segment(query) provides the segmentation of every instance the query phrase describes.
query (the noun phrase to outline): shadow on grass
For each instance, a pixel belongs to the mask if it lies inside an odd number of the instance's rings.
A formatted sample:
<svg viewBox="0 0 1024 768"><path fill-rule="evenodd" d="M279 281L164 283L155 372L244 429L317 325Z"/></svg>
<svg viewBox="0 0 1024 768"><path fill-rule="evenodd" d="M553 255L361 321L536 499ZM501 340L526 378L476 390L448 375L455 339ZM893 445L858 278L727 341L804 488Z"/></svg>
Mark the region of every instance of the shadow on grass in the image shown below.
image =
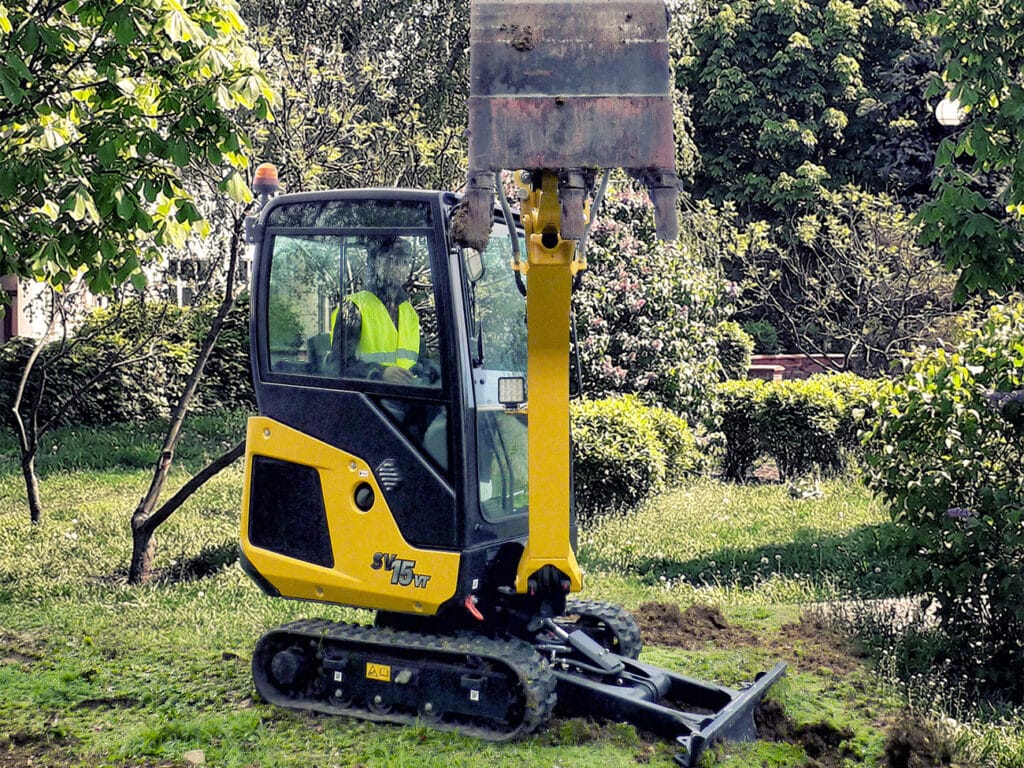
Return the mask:
<svg viewBox="0 0 1024 768"><path fill-rule="evenodd" d="M232 541L206 546L197 556L171 566L160 569L154 574L153 583L168 585L198 581L215 575L236 563L239 558L239 548L237 542Z"/></svg>
<svg viewBox="0 0 1024 768"><path fill-rule="evenodd" d="M797 529L792 542L768 545L749 549L722 548L703 557L686 560L667 558L643 558L630 568L645 584L656 584L666 580L685 579L690 584L749 587L780 575L830 587L850 597L861 598L893 597L901 594L898 584L900 559L896 545L898 532L892 523L856 528L845 535L823 535L811 529Z"/></svg>

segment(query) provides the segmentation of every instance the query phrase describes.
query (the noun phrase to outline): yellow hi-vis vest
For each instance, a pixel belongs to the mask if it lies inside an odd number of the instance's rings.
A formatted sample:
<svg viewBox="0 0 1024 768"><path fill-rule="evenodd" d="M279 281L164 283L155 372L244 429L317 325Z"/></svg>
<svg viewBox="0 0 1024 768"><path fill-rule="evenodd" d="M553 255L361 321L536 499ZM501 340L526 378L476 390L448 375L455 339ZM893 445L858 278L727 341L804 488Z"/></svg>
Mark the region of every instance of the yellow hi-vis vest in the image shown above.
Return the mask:
<svg viewBox="0 0 1024 768"><path fill-rule="evenodd" d="M407 369L412 368L418 361L420 346L420 325L418 316L410 302L406 301L399 305L397 330L386 308L378 297L370 291L360 291L346 297L359 309L361 316L361 331L355 357L362 362L375 363L384 366L397 366Z"/></svg>

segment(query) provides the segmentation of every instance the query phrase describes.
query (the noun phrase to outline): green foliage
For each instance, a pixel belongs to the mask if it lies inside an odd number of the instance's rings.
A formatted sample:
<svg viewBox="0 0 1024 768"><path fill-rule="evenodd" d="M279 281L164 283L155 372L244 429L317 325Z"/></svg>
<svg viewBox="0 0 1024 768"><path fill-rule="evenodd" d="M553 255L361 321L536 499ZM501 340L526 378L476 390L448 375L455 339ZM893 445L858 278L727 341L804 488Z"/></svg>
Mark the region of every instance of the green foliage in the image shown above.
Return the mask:
<svg viewBox="0 0 1024 768"><path fill-rule="evenodd" d="M744 379L747 375L755 345L755 339L736 322L730 320L719 323L714 330L714 334L717 346L717 357L722 370L722 374L725 379Z"/></svg>
<svg viewBox="0 0 1024 768"><path fill-rule="evenodd" d="M902 351L918 343L934 343L935 328L957 312L951 300L955 281L930 251L917 245L920 228L893 197L847 186L835 191L823 190L814 209L789 215L784 223L773 225L766 221L743 221L735 205L725 204L717 212L723 242L719 249L730 275L738 282L737 315L754 339L758 354L785 350L809 354L842 353L848 366L867 375L886 372Z"/></svg>
<svg viewBox="0 0 1024 768"><path fill-rule="evenodd" d="M597 400L575 401L570 405L574 453L573 462L574 483L577 514L581 520L589 520L606 513L633 509L667 486L675 485L703 468L704 461L698 449L694 435L684 419L665 409L646 405L635 396L626 395Z"/></svg>
<svg viewBox="0 0 1024 768"><path fill-rule="evenodd" d="M722 469L725 478L743 482L760 456L766 456L774 460L782 479L793 479L815 470L829 475L841 472L849 459L859 457L859 433L869 425L873 412L871 404L885 382L859 378L853 374L821 374L802 379L767 382L758 380L722 382L716 390L720 411L720 429L727 440Z"/></svg>
<svg viewBox="0 0 1024 768"><path fill-rule="evenodd" d="M959 271L958 289L961 296L990 289L1005 290L1019 287L1024 276L1024 249L1021 241L1024 212L1024 87L1021 76L1024 65L1024 49L1020 44L1019 21L1024 15L1023 0L1002 0L984 4L971 0L950 0L926 15L928 32L938 36L945 71L933 80L927 95L934 97L946 94L960 102L966 120L955 136L944 138L935 157L936 178L933 187L934 198L921 210L925 243L938 245L945 254L947 267Z"/></svg>
<svg viewBox="0 0 1024 768"><path fill-rule="evenodd" d="M754 351L758 354L774 354L780 352L780 344L779 333L774 324L766 320L753 320L744 323L742 327L745 332L750 335L754 342Z"/></svg>
<svg viewBox="0 0 1024 768"><path fill-rule="evenodd" d="M132 302L115 309L96 309L87 319L74 338L46 344L30 375L21 410L24 415L42 387L38 423L98 425L124 421L145 421L167 415L169 404L187 373L192 348L183 331L187 321L187 312L169 304L141 304ZM34 344L29 338L17 337L0 347L0 407L7 422L19 381Z"/></svg>
<svg viewBox="0 0 1024 768"><path fill-rule="evenodd" d="M46 344L30 376L22 411L45 385L38 422L62 425L101 425L122 422L139 423L166 417L179 396L212 317L214 307L182 309L173 304L157 302L132 302L116 308L93 310L72 339ZM224 410L252 410L255 406L249 363L248 297L244 295L230 313L209 360L192 411L209 413ZM22 370L32 350L33 342L20 336L0 347L0 407L7 422Z"/></svg>
<svg viewBox="0 0 1024 768"><path fill-rule="evenodd" d="M203 372L193 410L216 413L225 410L240 410L254 411L256 407L255 394L252 384L249 329L250 302L248 293L239 296L226 318ZM192 337L197 348L211 322L215 307L207 307L200 310L196 330Z"/></svg>
<svg viewBox="0 0 1024 768"><path fill-rule="evenodd" d="M722 462L722 472L727 479L743 481L763 450L761 431L765 385L761 380L725 381L716 388L715 395L719 408L719 428L725 438L725 452Z"/></svg>
<svg viewBox="0 0 1024 768"><path fill-rule="evenodd" d="M576 401L571 404L571 417L574 452L573 467L577 518L586 520L602 514L633 508L664 487L666 467L665 452L654 426L635 397L626 396L595 400Z"/></svg>
<svg viewBox="0 0 1024 768"><path fill-rule="evenodd" d="M827 474L837 474L841 468L840 446L837 438L841 402L828 386L827 380L820 376L809 379L766 383L763 396L760 438L766 451L775 461L781 478L792 479L808 473L816 468Z"/></svg>
<svg viewBox="0 0 1024 768"><path fill-rule="evenodd" d="M291 192L317 189L386 186L453 188L463 181L465 156L465 99L468 94L468 36L469 12L467 0L365 0L353 3L313 3L302 0L261 1L246 4L243 11L264 54L266 75L283 98L275 123L255 125L261 159L278 163L284 188ZM309 46L311 36L320 42Z"/></svg>
<svg viewBox="0 0 1024 768"><path fill-rule="evenodd" d="M643 407L643 414L653 427L665 455L665 477L667 486L677 485L684 478L704 469L704 459L698 448L696 438L685 419L666 409L657 407Z"/></svg>
<svg viewBox="0 0 1024 768"><path fill-rule="evenodd" d="M709 400L707 393L719 377L713 329L725 312L720 302L724 284L717 270L703 256L699 242L664 243L656 241L650 205L642 194L629 188L610 191L594 225L586 254L589 266L574 299L579 337L579 356L586 395L594 398L621 393L634 393L645 402L671 409L694 423L705 415Z"/></svg>
<svg viewBox="0 0 1024 768"><path fill-rule="evenodd" d="M92 291L103 293L130 280L138 288L145 283L141 265L157 258L162 246L180 246L189 232L206 230L199 210L182 182L183 170L192 164L215 168L223 190L239 200L249 195L239 171L246 166L245 142L234 124L241 109L267 117L272 94L256 70L256 53L243 42L244 29L234 1L197 0L184 6L171 0L87 0L67 3L17 4L5 8L0 18L0 176L0 273L43 279L55 286L65 286L81 273Z"/></svg>
<svg viewBox="0 0 1024 768"><path fill-rule="evenodd" d="M960 668L969 670L978 686L1008 689L1018 697L1024 697L1024 681L1019 672L1024 664L1024 573L1024 381L1024 305L1018 297L1012 303L992 308L983 321L953 350L940 349L908 361L906 374L885 398L871 439L871 485L890 503L892 518L900 529L905 561L903 580L908 590L936 599L938 620L950 639L949 651Z"/></svg>
<svg viewBox="0 0 1024 768"><path fill-rule="evenodd" d="M740 0L712 3L694 20L691 49L677 68L677 82L693 100L693 138L703 158L694 185L697 198L709 197L717 204L730 199L758 219L770 212L782 219L818 200L823 190L854 182L874 191L896 187L902 195L924 192L928 182L928 152L936 130L922 95L921 68L928 69L928 56L915 15L903 5L891 0L856 0L839 4L795 2L787 0Z"/></svg>

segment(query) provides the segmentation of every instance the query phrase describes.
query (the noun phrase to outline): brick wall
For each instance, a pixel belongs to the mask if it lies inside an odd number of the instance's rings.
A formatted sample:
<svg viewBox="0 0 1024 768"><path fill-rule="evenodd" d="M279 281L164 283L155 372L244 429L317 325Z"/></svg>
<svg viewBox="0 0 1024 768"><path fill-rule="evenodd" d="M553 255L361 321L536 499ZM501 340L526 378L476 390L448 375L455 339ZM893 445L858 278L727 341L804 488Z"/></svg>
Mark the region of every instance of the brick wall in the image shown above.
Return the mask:
<svg viewBox="0 0 1024 768"><path fill-rule="evenodd" d="M832 371L836 370L836 363L840 363L844 358L842 354L819 355L789 354L772 354L768 355L754 355L751 360L751 365L748 371L748 378L755 378L773 380L806 378L813 374ZM829 360L835 361L830 364Z"/></svg>

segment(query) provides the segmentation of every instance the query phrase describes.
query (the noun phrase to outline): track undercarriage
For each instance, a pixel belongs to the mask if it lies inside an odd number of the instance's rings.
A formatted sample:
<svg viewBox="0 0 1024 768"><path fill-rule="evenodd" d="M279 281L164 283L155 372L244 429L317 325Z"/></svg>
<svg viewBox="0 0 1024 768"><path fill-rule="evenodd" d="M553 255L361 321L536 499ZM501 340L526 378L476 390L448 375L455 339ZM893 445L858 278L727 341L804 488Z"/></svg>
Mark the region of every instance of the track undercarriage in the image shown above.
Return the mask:
<svg viewBox="0 0 1024 768"><path fill-rule="evenodd" d="M614 605L592 601L570 603L564 617L534 621L529 637L489 637L475 632L427 633L385 626L367 627L321 620L298 621L269 631L259 641L252 661L256 688L265 701L280 706L397 724L420 724L494 741L507 741L530 733L545 723L556 709L571 715L603 717L629 723L677 742L681 750L676 759L681 766L692 768L708 746L720 738L743 740L754 738L753 709L786 667L781 663L748 687L737 690L698 681L635 660L641 650L639 629L630 615Z"/></svg>

